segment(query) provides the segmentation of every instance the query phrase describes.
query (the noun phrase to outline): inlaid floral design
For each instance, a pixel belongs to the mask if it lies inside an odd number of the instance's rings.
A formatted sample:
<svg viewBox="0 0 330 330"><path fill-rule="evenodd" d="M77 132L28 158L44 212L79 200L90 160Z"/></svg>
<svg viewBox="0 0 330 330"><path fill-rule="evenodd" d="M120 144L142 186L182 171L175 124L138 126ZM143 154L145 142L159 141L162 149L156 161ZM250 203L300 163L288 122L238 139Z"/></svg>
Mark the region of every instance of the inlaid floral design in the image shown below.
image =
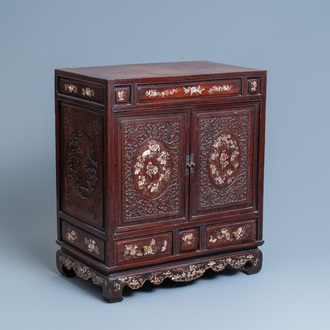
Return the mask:
<svg viewBox="0 0 330 330"><path fill-rule="evenodd" d="M179 89L175 88L176 89L168 89L160 91L156 90L147 90L145 93L146 96L151 97L160 97L165 98L163 97L169 96L175 94L179 92Z"/></svg>
<svg viewBox="0 0 330 330"><path fill-rule="evenodd" d="M217 92L230 91L233 87L233 85L217 85L219 86L214 86L212 87L208 90L209 94L214 94L212 93Z"/></svg>
<svg viewBox="0 0 330 330"><path fill-rule="evenodd" d="M162 283L167 278L177 282L186 282L194 280L202 276L208 268L216 272L224 270L226 266L230 266L235 269L240 269L244 270L245 265L249 263L258 270L257 268L261 266L261 261L258 256L260 252L256 254L250 253L249 254L222 258L180 267L158 272L154 272L140 276L130 276L117 278L114 287L115 291L118 292L126 285L133 289L139 289L148 280L152 283L158 285Z"/></svg>
<svg viewBox="0 0 330 330"><path fill-rule="evenodd" d="M167 248L168 243L166 239L160 242L160 245L155 239L151 239L149 245L133 244L125 245L124 255L125 259L127 259L133 257L140 257L148 255L156 255L154 254L160 251L161 252L165 252Z"/></svg>
<svg viewBox="0 0 330 330"><path fill-rule="evenodd" d="M123 102L121 101L125 101L126 93L126 91L124 90L118 90L117 93L118 97L118 101Z"/></svg>
<svg viewBox="0 0 330 330"><path fill-rule="evenodd" d="M244 237L247 233L244 227L240 227L235 231L231 231L227 228L225 228L221 229L218 233L217 231L215 235L216 236L210 235L209 242L211 243L215 243L218 241L229 241L229 242L233 241L238 240Z"/></svg>
<svg viewBox="0 0 330 330"><path fill-rule="evenodd" d="M82 89L82 94L85 96L91 97L95 97L95 91L92 89L88 87Z"/></svg>
<svg viewBox="0 0 330 330"><path fill-rule="evenodd" d="M142 145L137 152L133 164L133 178L135 186L137 190L143 198L150 199L154 199L160 196L165 191L169 184L171 179L172 173L171 159L169 151L165 144L155 139L151 139L142 144Z"/></svg>
<svg viewBox="0 0 330 330"><path fill-rule="evenodd" d="M182 242L181 246L184 247L194 244L195 238L193 234L194 233L188 233L183 235L182 234L182 238L183 244Z"/></svg>
<svg viewBox="0 0 330 330"><path fill-rule="evenodd" d="M250 89L250 93L251 92L255 93L257 90L258 84L257 86L257 81L255 80L251 81L250 82L250 86L249 84Z"/></svg>
<svg viewBox="0 0 330 330"><path fill-rule="evenodd" d="M228 133L223 133L218 136L213 142L210 148L208 160L209 173L210 177L214 184L221 188L227 187L229 185L234 181L237 172L239 168L239 157L240 153L238 143L232 134Z"/></svg>
<svg viewBox="0 0 330 330"><path fill-rule="evenodd" d="M65 84L64 87L65 91L69 93L73 93L77 94L78 93L77 86L76 86L72 84Z"/></svg>
<svg viewBox="0 0 330 330"><path fill-rule="evenodd" d="M89 253L90 252L93 252L97 254L100 254L98 246L96 244L95 240L86 238L84 238L84 241L88 248Z"/></svg>
<svg viewBox="0 0 330 330"><path fill-rule="evenodd" d="M72 270L71 269L75 272L77 276L85 280L87 280L91 279L95 285L97 285L107 287L108 285L108 279L91 268L84 265L77 261L73 259L68 257L62 253L58 251L58 259L61 264L68 270Z"/></svg>
<svg viewBox="0 0 330 330"><path fill-rule="evenodd" d="M183 87L185 95L186 94L195 95L193 94L201 95L202 93L205 89L204 87L203 89L201 85L197 86L185 87Z"/></svg>
<svg viewBox="0 0 330 330"><path fill-rule="evenodd" d="M72 243L76 240L78 239L78 235L75 231L70 229L69 227L68 230L65 235L66 239L70 242Z"/></svg>

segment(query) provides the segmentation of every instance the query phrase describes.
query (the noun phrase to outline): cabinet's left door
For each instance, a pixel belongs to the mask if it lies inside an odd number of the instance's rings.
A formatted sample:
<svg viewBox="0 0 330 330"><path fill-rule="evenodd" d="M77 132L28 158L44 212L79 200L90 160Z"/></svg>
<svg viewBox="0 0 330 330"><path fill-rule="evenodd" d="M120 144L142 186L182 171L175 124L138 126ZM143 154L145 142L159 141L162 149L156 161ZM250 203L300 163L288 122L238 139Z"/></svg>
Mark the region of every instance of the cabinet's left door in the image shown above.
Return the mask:
<svg viewBox="0 0 330 330"><path fill-rule="evenodd" d="M103 125L103 115L84 108L85 107L71 105L60 102L59 107L59 116L58 120L59 126L58 160L60 180L60 211L61 211L95 227L101 229L104 227L103 218L103 134L104 130Z"/></svg>
<svg viewBox="0 0 330 330"><path fill-rule="evenodd" d="M118 151L120 159L119 166L119 176L120 193L119 209L120 207L118 226L124 226L138 224L146 224L150 226L158 225L160 221L167 222L187 221L187 176L185 172L185 158L188 148L187 140L188 118L187 113L154 114L143 116L131 115L118 118L119 137L118 142Z"/></svg>

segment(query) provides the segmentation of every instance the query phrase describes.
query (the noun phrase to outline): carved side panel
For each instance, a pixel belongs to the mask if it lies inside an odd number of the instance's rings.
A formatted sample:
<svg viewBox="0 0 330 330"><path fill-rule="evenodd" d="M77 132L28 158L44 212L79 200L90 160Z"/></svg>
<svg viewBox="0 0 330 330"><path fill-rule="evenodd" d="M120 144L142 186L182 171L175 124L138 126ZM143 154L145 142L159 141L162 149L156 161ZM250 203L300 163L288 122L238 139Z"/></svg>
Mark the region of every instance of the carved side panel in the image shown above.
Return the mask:
<svg viewBox="0 0 330 330"><path fill-rule="evenodd" d="M61 207L64 212L77 217L81 220L94 226L94 227L103 228L103 116L101 115L66 105L61 105L60 112L61 147L60 155L61 177Z"/></svg>
<svg viewBox="0 0 330 330"><path fill-rule="evenodd" d="M184 216L185 204L184 194L185 184L185 174L184 159L186 140L185 114L180 115L169 115L165 117L157 116L129 119L121 119L121 149L122 161L121 180L122 184L121 203L121 222L127 222L150 219L154 221L180 217Z"/></svg>
<svg viewBox="0 0 330 330"><path fill-rule="evenodd" d="M253 150L252 146L253 140L253 109L250 110L226 111L198 115L198 166L199 170L197 180L197 210L200 211L237 206L252 202L252 172Z"/></svg>

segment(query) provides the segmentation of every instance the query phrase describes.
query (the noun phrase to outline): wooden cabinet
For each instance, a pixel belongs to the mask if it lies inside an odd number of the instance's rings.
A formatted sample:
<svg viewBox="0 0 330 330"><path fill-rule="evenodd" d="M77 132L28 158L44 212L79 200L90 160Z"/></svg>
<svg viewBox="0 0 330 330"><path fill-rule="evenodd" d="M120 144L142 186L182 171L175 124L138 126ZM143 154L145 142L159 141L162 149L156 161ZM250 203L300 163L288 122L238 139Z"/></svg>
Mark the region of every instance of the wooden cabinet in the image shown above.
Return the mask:
<svg viewBox="0 0 330 330"><path fill-rule="evenodd" d="M262 218L266 71L231 66L210 62L180 62L176 63L145 64L66 69L55 70L58 234L57 242L61 248L57 253L58 271L67 276L77 275L102 287L105 299L112 302L123 300L121 293L124 285L137 290L146 280L159 285L166 277L176 281L190 281L202 276L207 269L221 271L227 266L252 274L261 270L262 256L258 246L262 245Z"/></svg>

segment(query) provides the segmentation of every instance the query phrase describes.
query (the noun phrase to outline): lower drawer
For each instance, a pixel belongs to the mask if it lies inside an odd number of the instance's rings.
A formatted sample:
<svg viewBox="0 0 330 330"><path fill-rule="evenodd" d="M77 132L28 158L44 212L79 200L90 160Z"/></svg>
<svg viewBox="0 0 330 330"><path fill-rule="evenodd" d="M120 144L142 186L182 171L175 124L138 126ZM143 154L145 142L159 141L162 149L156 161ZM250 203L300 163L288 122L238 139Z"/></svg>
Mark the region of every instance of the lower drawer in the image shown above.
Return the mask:
<svg viewBox="0 0 330 330"><path fill-rule="evenodd" d="M62 239L68 243L76 247L98 259L104 262L104 242L103 240L92 235L87 232L76 227L70 224L65 221L62 221Z"/></svg>
<svg viewBox="0 0 330 330"><path fill-rule="evenodd" d="M223 224L215 226L211 226L206 229L206 247L217 247L222 245L233 244L240 242L245 242L254 241L256 238L256 220L241 221L233 223Z"/></svg>
<svg viewBox="0 0 330 330"><path fill-rule="evenodd" d="M172 233L163 233L165 234L154 235L143 238L139 238L121 241L116 242L117 259L118 263L157 258L167 256L172 254Z"/></svg>

